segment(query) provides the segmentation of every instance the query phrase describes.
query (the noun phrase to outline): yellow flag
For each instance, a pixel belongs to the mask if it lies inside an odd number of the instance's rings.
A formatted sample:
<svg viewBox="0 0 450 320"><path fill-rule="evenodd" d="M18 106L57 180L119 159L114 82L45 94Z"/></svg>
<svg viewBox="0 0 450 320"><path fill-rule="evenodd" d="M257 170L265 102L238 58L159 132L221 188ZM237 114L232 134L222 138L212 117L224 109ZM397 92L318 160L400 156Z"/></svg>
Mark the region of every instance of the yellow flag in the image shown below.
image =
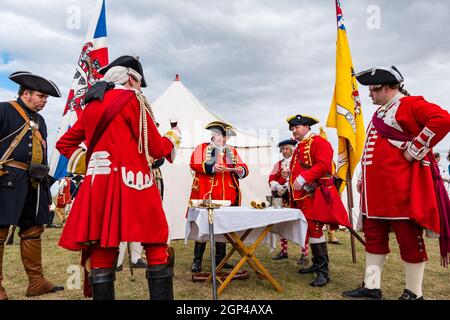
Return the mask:
<svg viewBox="0 0 450 320"><path fill-rule="evenodd" d="M365 135L365 131L357 83L353 70L353 65L350 52L340 1L336 0L337 27L336 66L336 79L333 98L330 109L327 122L327 127L336 128L339 141L338 148L337 175L345 181L348 169L352 177L356 166L361 157L364 145ZM345 187L345 183L343 183L340 192Z"/></svg>

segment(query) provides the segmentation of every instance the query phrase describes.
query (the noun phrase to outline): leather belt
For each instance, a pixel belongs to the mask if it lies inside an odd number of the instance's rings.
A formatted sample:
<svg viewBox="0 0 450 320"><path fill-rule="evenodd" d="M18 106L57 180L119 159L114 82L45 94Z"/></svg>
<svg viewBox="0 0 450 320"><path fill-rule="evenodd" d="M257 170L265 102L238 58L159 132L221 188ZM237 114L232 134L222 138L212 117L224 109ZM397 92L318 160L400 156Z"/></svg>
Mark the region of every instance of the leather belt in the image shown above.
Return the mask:
<svg viewBox="0 0 450 320"><path fill-rule="evenodd" d="M13 160L11 160L4 164L3 166L7 167L7 166L16 168L21 169L27 171L28 171L29 167L29 165L25 163Z"/></svg>

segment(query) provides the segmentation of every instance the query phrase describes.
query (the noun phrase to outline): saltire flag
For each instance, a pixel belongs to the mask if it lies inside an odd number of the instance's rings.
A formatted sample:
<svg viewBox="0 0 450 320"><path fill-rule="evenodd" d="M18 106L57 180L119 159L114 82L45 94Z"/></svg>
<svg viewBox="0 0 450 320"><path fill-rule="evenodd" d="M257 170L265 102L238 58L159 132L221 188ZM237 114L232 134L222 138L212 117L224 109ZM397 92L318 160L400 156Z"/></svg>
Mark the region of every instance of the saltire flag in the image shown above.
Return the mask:
<svg viewBox="0 0 450 320"><path fill-rule="evenodd" d="M97 71L108 64L107 31L106 23L105 0L97 0L97 4L87 33L86 40L83 45L76 69L72 84L65 107L61 123L58 129L57 137L56 141L77 121L84 109L84 98L87 90L99 80L102 76ZM56 149L53 149L50 161L50 170L49 174L55 179L59 179L67 175L67 171L68 159L60 154Z"/></svg>
<svg viewBox="0 0 450 320"><path fill-rule="evenodd" d="M336 0L337 28L336 59L336 76L334 93L327 122L327 127L337 128L338 142L338 158L336 168L336 173L342 180L346 181L347 170L349 170L352 178L354 170L361 157L364 145L365 137L365 131L361 106L357 83L354 73L352 61L340 1ZM344 191L345 183L343 183L340 191ZM347 151L347 140L349 149Z"/></svg>

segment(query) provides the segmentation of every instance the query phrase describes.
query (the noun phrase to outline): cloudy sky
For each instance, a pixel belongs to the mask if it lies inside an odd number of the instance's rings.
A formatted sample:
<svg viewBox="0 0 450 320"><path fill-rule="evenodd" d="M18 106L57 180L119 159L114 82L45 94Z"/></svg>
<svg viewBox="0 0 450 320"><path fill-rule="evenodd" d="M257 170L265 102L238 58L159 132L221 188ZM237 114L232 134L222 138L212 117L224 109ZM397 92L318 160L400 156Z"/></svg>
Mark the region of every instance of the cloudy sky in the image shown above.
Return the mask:
<svg viewBox="0 0 450 320"><path fill-rule="evenodd" d="M107 20L110 61L123 53L140 55L150 87L144 91L153 102L170 84L178 73L184 84L213 111L242 129L280 129L281 137L290 137L284 121L288 115L299 113L310 114L325 123L334 88L336 25L334 0L307 1L299 0L173 0L169 1L107 0ZM389 0L341 0L355 71L379 65L396 65L406 78L405 87L414 95L421 95L447 109L450 105L450 23L450 1ZM65 97L60 99L51 99L43 113L49 128L49 146L53 145L57 129L80 52L96 1L92 0L0 0L0 101L15 97L17 86L6 78L10 73L19 70L28 70L48 77L57 83ZM366 87L360 88L366 123L374 110ZM450 137L437 146L442 153L450 149ZM73 27L73 12L80 12L79 26ZM334 130L327 130L331 141L337 142Z"/></svg>

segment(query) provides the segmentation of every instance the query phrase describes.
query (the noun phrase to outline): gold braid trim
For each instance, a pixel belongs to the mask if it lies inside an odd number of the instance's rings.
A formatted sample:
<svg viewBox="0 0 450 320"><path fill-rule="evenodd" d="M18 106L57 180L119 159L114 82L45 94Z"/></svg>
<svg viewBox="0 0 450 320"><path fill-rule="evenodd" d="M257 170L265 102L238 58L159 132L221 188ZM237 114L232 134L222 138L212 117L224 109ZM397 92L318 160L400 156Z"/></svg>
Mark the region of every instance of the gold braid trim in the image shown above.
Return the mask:
<svg viewBox="0 0 450 320"><path fill-rule="evenodd" d="M154 159L149 155L148 138L148 126L146 114L150 116L155 126L156 124L155 118L150 104L146 98L141 92L135 91L136 98L138 99L140 106L140 111L139 132L138 151L141 155L143 152L142 147L144 143L144 150L146 159L150 167L154 163Z"/></svg>

